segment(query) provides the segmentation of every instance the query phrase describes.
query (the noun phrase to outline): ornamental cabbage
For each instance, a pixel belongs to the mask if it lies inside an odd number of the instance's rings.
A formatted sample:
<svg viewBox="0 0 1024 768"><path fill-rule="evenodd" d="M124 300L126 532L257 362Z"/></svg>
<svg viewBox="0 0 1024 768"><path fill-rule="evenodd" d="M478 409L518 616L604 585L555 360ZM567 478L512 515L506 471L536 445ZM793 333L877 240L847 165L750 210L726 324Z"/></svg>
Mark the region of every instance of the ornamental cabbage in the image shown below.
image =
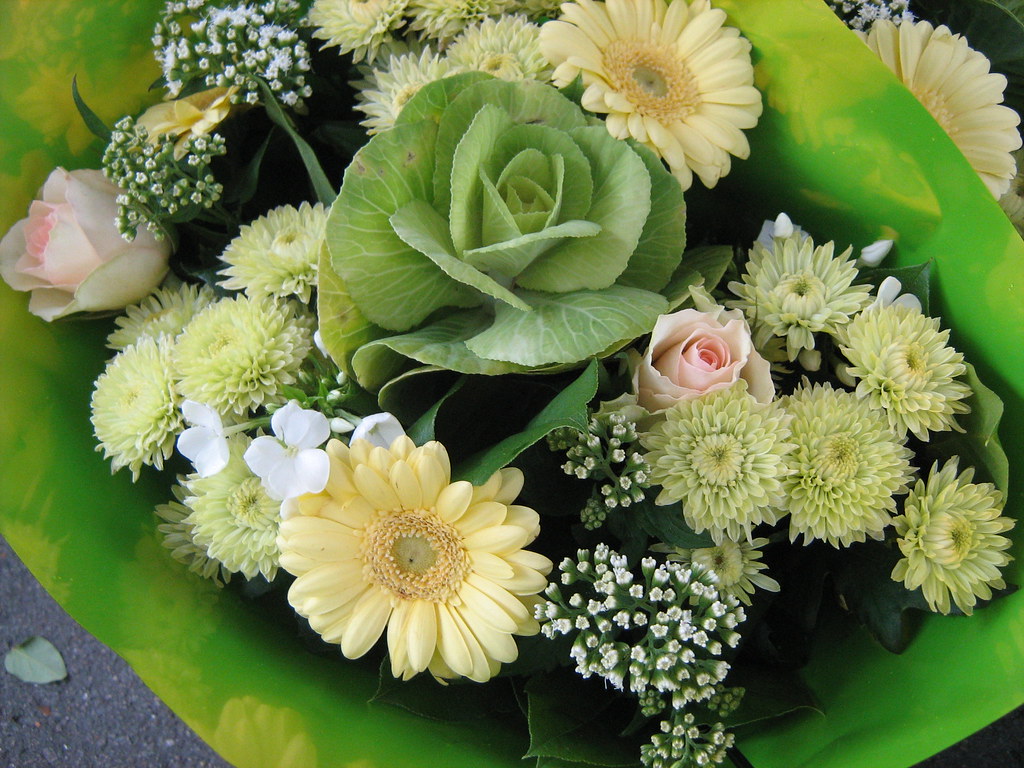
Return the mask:
<svg viewBox="0 0 1024 768"><path fill-rule="evenodd" d="M679 265L684 244L685 207L679 185L649 149L612 138L602 125L592 125L579 107L552 87L536 82L507 83L476 72L432 82L407 103L393 128L376 135L354 156L328 220L327 252L321 261L321 333L329 352L365 386L377 389L412 361L465 373L493 374L558 369L611 352L650 330L670 304L662 293Z"/></svg>

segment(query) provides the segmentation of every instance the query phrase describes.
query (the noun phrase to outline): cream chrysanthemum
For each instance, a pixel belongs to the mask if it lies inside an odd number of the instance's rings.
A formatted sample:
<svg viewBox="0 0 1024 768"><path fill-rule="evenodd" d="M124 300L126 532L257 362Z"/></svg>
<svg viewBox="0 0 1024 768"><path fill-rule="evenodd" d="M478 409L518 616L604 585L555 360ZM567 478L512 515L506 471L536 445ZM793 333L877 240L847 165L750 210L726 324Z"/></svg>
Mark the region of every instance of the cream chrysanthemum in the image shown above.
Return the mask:
<svg viewBox="0 0 1024 768"><path fill-rule="evenodd" d="M308 13L308 24L316 28L313 37L326 41L325 47L338 46L341 54L352 53L354 62L374 59L380 47L400 28L405 24L404 14L410 0L316 0Z"/></svg>
<svg viewBox="0 0 1024 768"><path fill-rule="evenodd" d="M327 212L322 204L303 202L298 209L288 204L275 208L241 228L239 233L228 245L221 257L228 266L218 273L227 278L220 285L230 290L243 290L251 298L270 296L280 299L295 297L308 304L312 289L316 287L318 262L326 231Z"/></svg>
<svg viewBox="0 0 1024 768"><path fill-rule="evenodd" d="M192 527L193 541L229 571L240 573L249 580L259 574L271 582L277 574L279 554L277 539L280 523L281 502L271 498L256 475L248 468L243 455L251 440L242 434L228 438L230 458L226 467L219 472L206 478L191 474L185 481L186 495L183 503L192 510L185 522Z"/></svg>
<svg viewBox="0 0 1024 768"><path fill-rule="evenodd" d="M756 538L751 541L734 541L726 539L716 546L696 549L688 549L655 547L656 550L669 552L668 560L697 565L714 573L719 591L724 594L732 595L746 605L751 605L750 596L758 588L771 592L778 592L781 587L777 581L763 573L768 567L761 559L761 547L768 543L768 538Z"/></svg>
<svg viewBox="0 0 1024 768"><path fill-rule="evenodd" d="M144 337L157 338L164 334L173 339L180 333L193 317L214 301L216 295L208 286L183 283L173 288L160 288L137 304L126 308L125 314L114 319L117 329L107 337L107 346L116 350L126 349Z"/></svg>
<svg viewBox="0 0 1024 768"><path fill-rule="evenodd" d="M193 511L183 504L188 492L180 483L185 480L179 477L179 482L172 489L175 500L155 507L155 513L163 522L157 525L157 529L162 535L163 546L169 549L172 558L186 566L192 572L221 586L230 581L231 572L218 561L210 557L205 547L196 544L194 538L194 526L187 519Z"/></svg>
<svg viewBox="0 0 1024 768"><path fill-rule="evenodd" d="M884 412L892 428L902 437L908 430L921 440L928 440L929 431L962 430L955 421L955 414L971 410L963 401L971 395L971 388L955 378L966 372L963 355L948 345L949 330L939 331L939 319L925 316L918 309L900 304L872 308L857 315L838 335L841 350L850 362L847 372L856 382L856 395L867 399L871 406Z"/></svg>
<svg viewBox="0 0 1024 768"><path fill-rule="evenodd" d="M112 472L128 466L135 481L143 464L162 469L164 460L172 454L176 435L183 424L179 408L181 399L171 375L171 340L165 336L157 339L146 337L115 356L97 379L91 401L92 421L99 449L111 460Z"/></svg>
<svg viewBox="0 0 1024 768"><path fill-rule="evenodd" d="M499 19L488 18L480 24L467 28L451 45L446 52L449 60L461 69L481 71L508 81L515 81L527 79L546 80L550 72L548 63L540 49L540 27L519 14Z"/></svg>
<svg viewBox="0 0 1024 768"><path fill-rule="evenodd" d="M361 69L366 78L351 84L358 89L356 109L365 113L369 117L361 122L370 136L392 127L403 107L424 85L462 71L448 59L437 54L429 46L425 46L422 50L390 55L385 66Z"/></svg>
<svg viewBox="0 0 1024 768"><path fill-rule="evenodd" d="M173 350L172 363L179 380L179 389L183 397L204 404L219 414L233 413L241 416L266 402L278 399L282 388L295 382L296 374L312 345L313 321L304 311L290 303L277 302L270 298L254 299L241 296L231 299L223 299L209 306L193 319L178 338Z"/></svg>
<svg viewBox="0 0 1024 768"><path fill-rule="evenodd" d="M969 47L967 40L944 26L934 27L926 21L904 22L898 26L889 21L875 22L868 33L860 33L870 48L903 83L932 115L961 151L995 197L999 197L1006 192L1015 173L1015 163L1011 153L1023 145L1017 129L1020 119L1016 112L1001 104L1008 80L1003 75L990 72L990 62L983 54Z"/></svg>
<svg viewBox="0 0 1024 768"><path fill-rule="evenodd" d="M468 27L489 17L497 17L514 11L518 0L411 0L408 11L413 20L409 29L421 32L424 36L439 41L442 46Z"/></svg>
<svg viewBox="0 0 1024 768"><path fill-rule="evenodd" d="M774 239L770 249L760 242L754 242L741 282L731 281L727 288L740 299L726 302L727 306L743 310L753 331L754 345L763 350L773 335L785 339L787 360L794 361L801 351L815 349L814 334L821 332L833 334L855 314L871 303L870 286L852 284L858 273L850 248L836 256L833 241L816 247L811 239L799 232L789 237Z"/></svg>
<svg viewBox="0 0 1024 768"><path fill-rule="evenodd" d="M762 110L761 95L754 86L749 42L734 28L725 26L726 12L712 8L707 0L609 0L605 3L582 0L563 4L561 19L542 25L541 49L555 68L553 82L563 88L582 73L584 92L581 106L593 112L607 114L606 127L616 139L634 138L662 157L685 190L691 186L693 172L709 188L730 171L730 154L742 159L749 156L749 144L741 129L754 128Z"/></svg>
<svg viewBox="0 0 1024 768"><path fill-rule="evenodd" d="M708 530L717 545L726 540L752 539L752 528L763 522L774 523L783 515L777 510L782 502L782 479L786 473L785 456L792 448L787 416L774 404L761 404L747 393L746 383L741 380L729 388L678 403L664 412L665 419L642 437L642 444L649 451L645 457L651 468L651 483L663 486L655 504L665 505L681 501L685 522L697 533Z"/></svg>
<svg viewBox="0 0 1024 768"><path fill-rule="evenodd" d="M550 18L554 18L558 15L560 6L563 0L521 0L518 11L533 20L543 19L545 17Z"/></svg>
<svg viewBox="0 0 1024 768"><path fill-rule="evenodd" d="M971 615L978 598L990 600L992 588L1001 589L1006 586L998 570L1012 559L1005 551L1012 542L1003 535L1015 525L1012 519L1000 516L1003 501L1002 494L989 483L972 484L973 468L968 468L958 476L958 460L953 457L939 470L936 461L926 483L920 479L906 500L903 514L894 519L900 549L904 556L891 572L894 581L903 581L909 590L920 586L931 610L945 614L951 611L951 600L964 614Z"/></svg>
<svg viewBox="0 0 1024 768"><path fill-rule="evenodd" d="M450 482L450 463L444 447L433 441L419 448L402 435L387 450L357 438L350 448L335 439L328 446L332 472L325 491L298 497L296 510L280 525L281 566L297 577L289 592L289 602L327 642L339 643L346 658L359 658L371 649L386 629L392 674L407 679L426 669L439 678L463 676L480 682L496 674L500 662L512 662L519 654L513 635L536 634L539 626L532 616L533 596L543 589L552 564L546 557L524 549L539 533L539 517L532 509L512 504L524 481L519 469L503 469L477 488L464 481Z"/></svg>
<svg viewBox="0 0 1024 768"><path fill-rule="evenodd" d="M791 417L790 428L795 449L786 459L791 471L783 481L785 510L790 513L790 540L803 535L805 544L821 539L836 548L871 538L880 539L896 508L895 495L905 493L912 477L911 452L892 431L884 414L853 393L835 389L826 384L802 387L782 401L782 406Z"/></svg>

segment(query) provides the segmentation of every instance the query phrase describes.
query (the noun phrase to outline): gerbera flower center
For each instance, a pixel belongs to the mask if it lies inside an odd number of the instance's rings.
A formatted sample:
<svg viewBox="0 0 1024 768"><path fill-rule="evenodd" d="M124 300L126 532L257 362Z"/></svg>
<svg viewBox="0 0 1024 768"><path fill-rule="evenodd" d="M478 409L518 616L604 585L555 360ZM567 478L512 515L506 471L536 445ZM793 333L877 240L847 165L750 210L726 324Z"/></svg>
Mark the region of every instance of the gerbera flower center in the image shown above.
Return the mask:
<svg viewBox="0 0 1024 768"><path fill-rule="evenodd" d="M682 120L693 114L702 102L695 78L686 64L673 53L671 48L627 40L614 40L603 50L603 63L613 89L624 95L635 107L640 114L661 120Z"/></svg>
<svg viewBox="0 0 1024 768"><path fill-rule="evenodd" d="M433 514L425 511L407 512L391 512L369 526L364 537L363 556L368 578L400 599L445 601L455 592L464 579L469 567L468 555L457 530Z"/></svg>
<svg viewBox="0 0 1024 768"><path fill-rule="evenodd" d="M691 460L696 471L707 484L716 485L730 485L738 479L742 470L744 454L742 444L731 434L716 434L704 438L694 449Z"/></svg>

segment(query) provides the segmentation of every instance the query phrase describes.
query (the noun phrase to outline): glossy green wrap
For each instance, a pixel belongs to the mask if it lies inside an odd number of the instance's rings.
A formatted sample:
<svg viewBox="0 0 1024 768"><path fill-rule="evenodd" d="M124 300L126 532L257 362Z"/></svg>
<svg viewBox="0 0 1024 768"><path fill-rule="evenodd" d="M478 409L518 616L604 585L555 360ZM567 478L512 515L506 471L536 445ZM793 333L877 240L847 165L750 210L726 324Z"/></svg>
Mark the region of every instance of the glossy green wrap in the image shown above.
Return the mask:
<svg viewBox="0 0 1024 768"><path fill-rule="evenodd" d="M0 531L53 596L85 627L127 660L152 689L222 755L240 768L428 768L519 768L527 739L519 724L502 720L450 726L365 703L375 688L375 669L308 654L291 633L263 621L257 607L185 574L160 546L151 507L168 499L168 482L149 470L135 486L126 472L113 476L95 447L88 420L91 385L109 353L102 347L110 322L48 324L27 313L27 296L0 286ZM750 138L752 153L721 185L766 218L784 210L813 233L863 245L881 236L896 237L899 264L933 259L937 310L954 330L953 340L1007 404L1001 435L1013 468L1024 462L1024 314L1024 245L958 151L919 104L819 0L718 0L753 44L758 86L765 92L765 114ZM897 658L846 626L823 632L805 676L826 714L795 715L737 735L740 747L756 768L903 768L951 744L1024 702L1024 594L1019 593L967 619L930 617L907 653ZM69 95L75 73L83 96L107 123L146 104L146 88L157 74L147 42L158 3L90 0L0 0L0 229L24 216L27 203L53 166L98 167L98 148L80 123ZM1014 517L1024 511L1020 490L1015 484L1006 510ZM1007 579L1020 583L1024 566L1013 562Z"/></svg>

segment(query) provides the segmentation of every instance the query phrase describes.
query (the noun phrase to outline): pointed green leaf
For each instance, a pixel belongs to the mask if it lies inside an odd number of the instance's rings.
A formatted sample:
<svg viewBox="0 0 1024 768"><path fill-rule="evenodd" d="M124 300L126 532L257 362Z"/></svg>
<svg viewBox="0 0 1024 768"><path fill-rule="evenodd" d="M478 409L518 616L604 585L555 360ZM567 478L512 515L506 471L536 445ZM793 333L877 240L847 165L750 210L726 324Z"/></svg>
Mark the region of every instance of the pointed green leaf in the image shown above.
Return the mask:
<svg viewBox="0 0 1024 768"><path fill-rule="evenodd" d="M777 667L756 666L739 664L732 667L725 683L730 687L743 687L745 692L738 709L722 721L729 729L752 723L775 718L800 710L812 711L823 717L824 713L810 689L794 671Z"/></svg>
<svg viewBox="0 0 1024 768"><path fill-rule="evenodd" d="M389 330L404 331L423 321L429 314L445 306L472 306L480 302L480 294L453 280L431 261L405 243L392 229L390 218L397 210L412 200L430 201L433 172L433 146L436 128L431 122L422 122L399 126L374 136L356 155L346 171L341 191L328 219L327 240L335 270L344 281L352 298L369 321Z"/></svg>
<svg viewBox="0 0 1024 768"><path fill-rule="evenodd" d="M534 308L528 313L497 304L494 325L466 342L469 349L481 357L529 366L575 362L597 354L623 340L635 338L650 331L659 315L667 311L667 301L659 294L621 286L613 286L599 291L577 291L565 294L550 294L522 291L517 294Z"/></svg>
<svg viewBox="0 0 1024 768"><path fill-rule="evenodd" d="M334 270L328 250L325 246L321 252L318 268L317 303L318 322L322 341L330 356L339 367L348 374L353 374L350 362L352 354L361 346L383 335L384 331L367 320L353 302L344 283Z"/></svg>
<svg viewBox="0 0 1024 768"><path fill-rule="evenodd" d="M59 651L47 640L39 636L35 636L10 649L5 656L4 664L6 671L24 682L42 684L60 681L68 677L64 661Z"/></svg>
<svg viewBox="0 0 1024 768"><path fill-rule="evenodd" d="M96 137L101 139L106 142L110 141L110 130L92 109L87 106L78 89L77 82L77 76L73 76L72 81L72 97L75 105L82 119L86 126Z"/></svg>
<svg viewBox="0 0 1024 768"><path fill-rule="evenodd" d="M389 220L396 234L407 244L428 258L454 280L501 301L521 311L531 312L531 306L478 269L454 256L445 221L430 205L421 200L412 200L392 214Z"/></svg>
<svg viewBox="0 0 1024 768"><path fill-rule="evenodd" d="M664 544L683 549L694 549L712 547L714 543L709 533L696 534L685 522L681 506L678 502L670 505L658 506L653 501L652 494L648 494L648 498L637 504L631 505L625 513L652 537Z"/></svg>

